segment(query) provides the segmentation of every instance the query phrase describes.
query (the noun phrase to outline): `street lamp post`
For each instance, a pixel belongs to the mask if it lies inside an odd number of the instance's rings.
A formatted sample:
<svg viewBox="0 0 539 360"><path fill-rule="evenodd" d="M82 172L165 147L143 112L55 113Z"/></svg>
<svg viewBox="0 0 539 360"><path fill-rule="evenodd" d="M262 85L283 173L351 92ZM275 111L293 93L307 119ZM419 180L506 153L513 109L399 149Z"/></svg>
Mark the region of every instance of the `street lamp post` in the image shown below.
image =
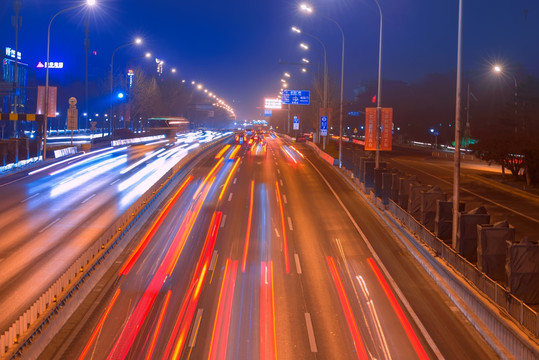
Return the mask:
<svg viewBox="0 0 539 360"><path fill-rule="evenodd" d="M380 134L381 120L381 98L382 76L382 55L383 23L383 19L382 10L378 0L375 0L379 10L380 19L379 42L378 82L377 100L376 123L376 143L375 166L378 170L379 167L380 159L380 146L381 138Z"/></svg>
<svg viewBox="0 0 539 360"><path fill-rule="evenodd" d="M327 49L325 45L321 40L321 39L316 36L306 32L302 32L299 28L295 27L292 27L292 31L296 32L297 33L302 33L316 40L322 45L324 53L324 78L323 83L324 81L323 88L323 105L324 111L323 115L328 115L327 112ZM325 149L325 141L326 137L323 137L323 149ZM320 135L320 123L318 122L319 133Z"/></svg>
<svg viewBox="0 0 539 360"><path fill-rule="evenodd" d="M514 82L514 104L515 128L514 130L516 134L518 131L517 119L518 111L518 84L516 78L513 74L503 70L503 69L500 65L496 65L494 66L493 67L493 71L498 74L503 74L501 73L507 74L513 78Z"/></svg>
<svg viewBox="0 0 539 360"><path fill-rule="evenodd" d="M134 41L127 43L117 47L113 52L111 57L110 68L110 111L109 132L109 136L112 140L113 123L114 121L113 108L113 71L114 57L117 51L122 48L136 44L138 44L137 45L142 43L142 39L138 38L137 37Z"/></svg>
<svg viewBox="0 0 539 360"><path fill-rule="evenodd" d="M340 104L340 109L339 132L339 168L343 167L342 166L342 142L343 120L343 94L344 72L345 45L345 40L344 33L341 27L338 22L331 18L320 13L320 16L332 22L337 26L341 33L342 39L342 58L341 69ZM306 4L300 4L300 10L307 13L313 13L313 8Z"/></svg>
<svg viewBox="0 0 539 360"><path fill-rule="evenodd" d="M458 224L457 225L459 208L460 164L460 134L461 112L461 81L462 53L462 16L463 0L459 0L458 31L457 68L456 91L455 127L455 139L454 162L453 196L452 229L452 244L454 249L456 246L456 240Z"/></svg>
<svg viewBox="0 0 539 360"><path fill-rule="evenodd" d="M52 17L48 25L47 38L46 62L45 65L46 72L45 89L44 119L44 127L43 156L43 160L46 160L46 148L47 130L48 108L49 86L49 72L50 50L50 36L51 26L54 19L59 15L65 12L81 7L85 5L89 6L93 6L96 4L96 0L88 0L84 3L80 4L69 7L59 11Z"/></svg>

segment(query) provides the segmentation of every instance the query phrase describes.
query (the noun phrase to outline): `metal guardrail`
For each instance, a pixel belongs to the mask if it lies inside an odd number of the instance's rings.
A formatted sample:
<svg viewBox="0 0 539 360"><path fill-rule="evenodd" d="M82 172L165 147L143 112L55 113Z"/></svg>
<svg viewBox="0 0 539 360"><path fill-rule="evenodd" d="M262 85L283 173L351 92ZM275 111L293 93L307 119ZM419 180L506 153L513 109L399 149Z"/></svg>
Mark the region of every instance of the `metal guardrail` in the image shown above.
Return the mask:
<svg viewBox="0 0 539 360"><path fill-rule="evenodd" d="M501 285L491 279L474 265L460 255L448 244L439 239L418 221L392 201L390 199L389 209L391 213L408 227L411 231L415 233L444 260L492 301L499 306L507 311L507 313L521 325L537 337L539 337L539 313L517 298L508 291Z"/></svg>
<svg viewBox="0 0 539 360"><path fill-rule="evenodd" d="M135 223L153 203L172 181L182 167L202 151L228 137L223 137L202 146L182 159L158 181L149 189L117 220L65 271L63 275L48 288L29 309L24 312L0 337L0 359L14 357L20 355L25 347L31 344L33 339L40 333L67 302L97 267L122 239Z"/></svg>

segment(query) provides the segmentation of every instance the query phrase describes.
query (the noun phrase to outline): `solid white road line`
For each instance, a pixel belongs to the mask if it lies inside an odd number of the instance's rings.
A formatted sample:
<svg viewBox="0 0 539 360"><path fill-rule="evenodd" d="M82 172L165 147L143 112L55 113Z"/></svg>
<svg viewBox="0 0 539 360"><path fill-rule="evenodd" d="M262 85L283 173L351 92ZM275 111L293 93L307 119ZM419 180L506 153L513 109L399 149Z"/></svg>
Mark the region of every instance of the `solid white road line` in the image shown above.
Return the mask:
<svg viewBox="0 0 539 360"><path fill-rule="evenodd" d="M307 328L308 335L309 339L310 347L311 352L317 352L317 347L312 324L310 313L305 313L305 317Z"/></svg>
<svg viewBox="0 0 539 360"><path fill-rule="evenodd" d="M347 215L366 245L390 284L391 284L395 292L418 327L421 333L438 359L443 359L443 356L432 338L409 303L391 275L383 263L370 242L350 213L334 189L333 189L328 181L320 171L314 165L309 159L305 159L310 163L312 167L320 176Z"/></svg>

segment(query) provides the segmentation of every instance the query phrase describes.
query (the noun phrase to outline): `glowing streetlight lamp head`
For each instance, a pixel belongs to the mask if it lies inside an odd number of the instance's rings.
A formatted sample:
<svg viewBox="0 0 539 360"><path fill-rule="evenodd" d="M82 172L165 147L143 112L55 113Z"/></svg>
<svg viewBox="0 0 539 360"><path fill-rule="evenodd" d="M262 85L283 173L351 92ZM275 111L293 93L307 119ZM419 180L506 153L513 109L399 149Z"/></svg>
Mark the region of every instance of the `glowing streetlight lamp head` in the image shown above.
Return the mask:
<svg viewBox="0 0 539 360"><path fill-rule="evenodd" d="M284 83L288 82L284 79L281 79L282 84L283 83Z"/></svg>
<svg viewBox="0 0 539 360"><path fill-rule="evenodd" d="M502 71L502 70L501 66L497 65L496 64L493 68L493 71L497 73L501 73Z"/></svg>
<svg viewBox="0 0 539 360"><path fill-rule="evenodd" d="M134 43L138 45L142 43L142 39L140 38L135 38Z"/></svg>
<svg viewBox="0 0 539 360"><path fill-rule="evenodd" d="M304 43L300 43L300 47L304 49L304 50L308 50L309 48L309 46L308 45Z"/></svg>
<svg viewBox="0 0 539 360"><path fill-rule="evenodd" d="M286 83L284 83L283 86L284 88L288 88L288 84Z"/></svg>
<svg viewBox="0 0 539 360"><path fill-rule="evenodd" d="M304 3L303 3L301 4L300 5L300 9L302 12L309 13L313 13L313 7L308 4Z"/></svg>
<svg viewBox="0 0 539 360"><path fill-rule="evenodd" d="M96 0L87 0L87 2L86 2L88 6L95 6L96 4Z"/></svg>
<svg viewBox="0 0 539 360"><path fill-rule="evenodd" d="M146 54L145 52L145 57L148 58L149 58L153 55L149 52L147 52Z"/></svg>
<svg viewBox="0 0 539 360"><path fill-rule="evenodd" d="M301 33L301 30L298 28L294 26L292 26L291 29L292 31L298 33L298 34Z"/></svg>
<svg viewBox="0 0 539 360"><path fill-rule="evenodd" d="M197 88L198 90L202 90L203 89L203 85L199 84L198 83Z"/></svg>
<svg viewBox="0 0 539 360"><path fill-rule="evenodd" d="M310 62L308 59L304 58L302 58L302 62L303 62L307 64L311 63Z"/></svg>
<svg viewBox="0 0 539 360"><path fill-rule="evenodd" d="M301 70L304 74L305 72L306 74L307 70L306 68L302 68Z"/></svg>
<svg viewBox="0 0 539 360"><path fill-rule="evenodd" d="M284 76L289 78L292 76L288 73L286 72L285 71Z"/></svg>

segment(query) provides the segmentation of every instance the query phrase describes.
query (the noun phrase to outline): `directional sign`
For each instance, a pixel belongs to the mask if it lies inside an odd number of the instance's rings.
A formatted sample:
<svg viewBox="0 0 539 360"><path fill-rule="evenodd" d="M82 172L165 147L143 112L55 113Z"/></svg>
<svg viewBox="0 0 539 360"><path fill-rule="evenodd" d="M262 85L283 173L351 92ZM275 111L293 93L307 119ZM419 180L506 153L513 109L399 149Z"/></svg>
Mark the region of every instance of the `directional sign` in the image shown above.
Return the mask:
<svg viewBox="0 0 539 360"><path fill-rule="evenodd" d="M299 130L299 118L296 116L294 116L293 121L293 130Z"/></svg>
<svg viewBox="0 0 539 360"><path fill-rule="evenodd" d="M359 116L359 111L352 111L348 112L348 115L351 116Z"/></svg>
<svg viewBox="0 0 539 360"><path fill-rule="evenodd" d="M265 109L264 112L264 116L272 116L272 110L270 109Z"/></svg>
<svg viewBox="0 0 539 360"><path fill-rule="evenodd" d="M323 136L327 136L328 116L321 116L320 131L320 135Z"/></svg>
<svg viewBox="0 0 539 360"><path fill-rule="evenodd" d="M303 105L309 105L310 103L310 91L306 90L283 90L282 95L282 104Z"/></svg>

